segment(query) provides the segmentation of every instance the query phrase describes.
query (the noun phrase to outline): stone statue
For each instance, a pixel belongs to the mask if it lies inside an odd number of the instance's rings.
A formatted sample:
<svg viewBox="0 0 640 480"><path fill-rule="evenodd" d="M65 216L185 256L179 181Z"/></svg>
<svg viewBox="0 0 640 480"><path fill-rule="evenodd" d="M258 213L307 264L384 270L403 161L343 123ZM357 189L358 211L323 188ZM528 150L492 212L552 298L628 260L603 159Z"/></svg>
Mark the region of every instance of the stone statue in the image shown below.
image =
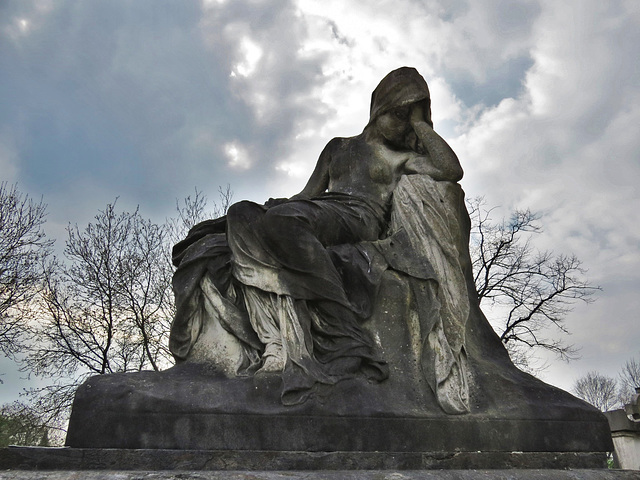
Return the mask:
<svg viewBox="0 0 640 480"><path fill-rule="evenodd" d="M612 445L608 424L602 413L567 393L517 369L479 307L469 252L470 221L459 182L463 173L455 154L432 127L428 85L415 69L403 67L388 74L373 91L369 121L360 136L333 139L326 145L304 190L289 199L270 199L264 206L244 201L232 206L225 217L197 224L172 252L176 270L173 281L177 311L170 333L170 348L178 363L166 371L103 375L90 378L77 390L66 442L71 447L283 452L354 452L371 454L373 465L393 467L411 456L412 468L440 467L443 451L457 468L512 466L538 452L553 452L541 457L546 466L585 468L603 465ZM482 457L486 463L467 463L471 458Z"/></svg>
<svg viewBox="0 0 640 480"><path fill-rule="evenodd" d="M446 395L439 395L443 408L451 413L468 412L463 332L469 311L465 307L467 295L463 272L451 249L450 236L460 236L441 221L454 206L443 204L440 190L452 189L463 173L456 155L432 127L428 85L415 69L404 67L390 73L381 81L372 96L369 122L359 136L334 139L325 147L304 190L289 199L270 200L265 206L245 201L231 206L225 219L199 224L174 250L175 275L174 282L178 310L171 331L170 347L177 361L187 360L206 322L215 322L236 338L240 353L234 374L282 373L284 404L294 404L305 400L315 383L332 384L359 373L378 382L388 378L388 368L369 333L360 325L370 317L381 271L393 265L400 250L389 245L402 246L403 264L427 264L423 278L431 278L443 293L438 302L453 310L441 313L446 328L439 338L431 338L423 348L446 347L445 359L434 361L425 371L445 370L430 382L438 394L438 386L448 382ZM227 352L207 356L216 363L228 364ZM429 203L427 210L407 207L420 202Z"/></svg>

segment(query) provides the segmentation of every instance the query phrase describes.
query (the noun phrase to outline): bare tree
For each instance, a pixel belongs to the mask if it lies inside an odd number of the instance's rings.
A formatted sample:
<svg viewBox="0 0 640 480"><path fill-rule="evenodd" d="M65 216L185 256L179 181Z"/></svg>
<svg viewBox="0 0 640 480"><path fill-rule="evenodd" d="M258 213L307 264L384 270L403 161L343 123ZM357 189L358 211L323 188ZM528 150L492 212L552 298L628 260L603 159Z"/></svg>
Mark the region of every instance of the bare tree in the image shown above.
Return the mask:
<svg viewBox="0 0 640 480"><path fill-rule="evenodd" d="M117 213L113 203L95 217L95 221L81 231L77 225L68 227L68 236L64 253L67 262L54 261L46 278L46 287L40 298L40 320L29 352L22 367L35 375L57 379L55 384L31 392L40 412L50 421L58 418L70 406L76 387L89 375L150 369L159 370L171 364L167 343L173 300L170 289L172 271L166 260L165 228L141 217L138 211Z"/></svg>
<svg viewBox="0 0 640 480"><path fill-rule="evenodd" d="M20 193L15 185L10 187L5 183L0 183L0 352L7 356L12 356L22 348L29 307L29 300L38 292L43 280L43 266L47 257L50 253L53 241L46 239L43 227L46 215L46 206L41 202L35 202L26 195Z"/></svg>
<svg viewBox="0 0 640 480"><path fill-rule="evenodd" d="M171 244L176 244L185 237L190 228L207 218L206 210L207 202L206 196L200 191L196 189L193 198L190 194L181 201L176 200L176 216L168 218L166 221L168 232L168 239ZM170 251L167 253L170 255Z"/></svg>
<svg viewBox="0 0 640 480"><path fill-rule="evenodd" d="M630 402L632 397L640 386L640 362L634 358L630 358L622 368L619 377L620 388L619 393L620 403L625 404Z"/></svg>
<svg viewBox="0 0 640 480"><path fill-rule="evenodd" d="M34 410L28 406L20 402L13 403L0 406L0 447L6 447L10 445L22 445L49 446L49 429L44 425L42 421Z"/></svg>
<svg viewBox="0 0 640 480"><path fill-rule="evenodd" d="M62 428L78 385L90 375L166 368L173 363L168 347L168 336L175 309L171 283L173 271L170 254L172 245L182 239L193 225L204 219L224 214L230 203L233 192L228 187L219 189L220 203L215 203L211 212L207 211L207 198L196 190L194 196L176 203L177 215L160 226L143 218L138 211L117 213L114 204L107 205L84 230L70 224L64 252L65 259L51 262L39 304L39 322L22 369L38 376L51 378L53 383L43 388L30 390L32 406L45 420L50 428Z"/></svg>
<svg viewBox="0 0 640 480"><path fill-rule="evenodd" d="M539 216L528 210L516 210L508 221L495 223L490 219L491 209L486 209L482 197L468 201L472 225L470 248L474 271L474 279L481 305L495 307L501 313L500 317L490 319L494 328L518 365L526 368L535 348L542 348L553 352L559 357L566 360L577 357L577 350L573 345L567 344L561 336L569 333L564 324L564 319L576 301L592 302L591 295L600 288L593 286L585 278L586 273L579 259L572 255L555 255L551 252L535 250L531 241L532 236L543 232L538 222ZM556 334L549 333L549 327L556 329Z"/></svg>
<svg viewBox="0 0 640 480"><path fill-rule="evenodd" d="M233 197L233 193L228 183L224 189L221 185L218 189L219 197L218 202L214 202L210 211L207 207L209 199L200 191L196 189L193 196L189 195L181 201L176 200L176 216L167 219L166 224L168 235L168 240L172 245L180 241L185 238L189 230L198 223L208 219L214 219L225 215L231 203Z"/></svg>
<svg viewBox="0 0 640 480"><path fill-rule="evenodd" d="M576 381L573 387L573 392L580 398L586 401L602 411L608 411L618 405L617 387L617 383L614 378L599 374L598 372L590 372Z"/></svg>

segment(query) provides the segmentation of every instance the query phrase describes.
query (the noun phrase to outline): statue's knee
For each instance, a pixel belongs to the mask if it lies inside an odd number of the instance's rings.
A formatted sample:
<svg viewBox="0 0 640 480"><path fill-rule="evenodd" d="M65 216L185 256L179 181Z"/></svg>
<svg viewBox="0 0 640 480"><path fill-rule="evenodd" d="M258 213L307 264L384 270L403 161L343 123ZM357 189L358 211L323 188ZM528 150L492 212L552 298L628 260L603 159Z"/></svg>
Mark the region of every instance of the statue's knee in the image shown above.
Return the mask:
<svg viewBox="0 0 640 480"><path fill-rule="evenodd" d="M294 246L296 237L302 234L310 228L301 213L285 205L278 205L280 206L270 208L265 214L263 221L263 229L264 235L273 241L284 242L288 245Z"/></svg>
<svg viewBox="0 0 640 480"><path fill-rule="evenodd" d="M249 205L253 203L248 201L244 200L246 201L241 201L233 204L228 208L227 212L227 216L240 216L249 209Z"/></svg>
<svg viewBox="0 0 640 480"><path fill-rule="evenodd" d="M265 213L264 220L266 224L278 230L287 231L293 228L301 223L299 212L292 210L290 206L284 204L271 208Z"/></svg>
<svg viewBox="0 0 640 480"><path fill-rule="evenodd" d="M262 206L250 201L241 201L234 204L229 207L226 214L228 224L236 224L237 222L244 223L248 222L253 223L259 219L264 213Z"/></svg>

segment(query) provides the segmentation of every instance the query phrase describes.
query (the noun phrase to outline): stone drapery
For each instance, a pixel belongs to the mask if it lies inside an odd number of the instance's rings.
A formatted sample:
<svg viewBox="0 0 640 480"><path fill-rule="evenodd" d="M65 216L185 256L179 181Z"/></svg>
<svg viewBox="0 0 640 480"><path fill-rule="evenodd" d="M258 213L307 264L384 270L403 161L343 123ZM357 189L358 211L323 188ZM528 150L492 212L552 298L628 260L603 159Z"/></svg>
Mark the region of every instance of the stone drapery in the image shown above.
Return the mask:
<svg viewBox="0 0 640 480"><path fill-rule="evenodd" d="M378 231L354 233L354 225L347 221L344 228L363 241L335 244L323 249L331 263L324 266L328 273L303 271L319 262L303 264L297 271L289 250L279 253L288 256L284 265L262 241L261 221L268 209L249 202L231 212L232 220L209 221L194 227L187 238L174 248L174 260L178 267L174 281L178 311L171 333L171 349L177 359L186 359L205 322L216 322L237 341L236 366L227 368L227 374L252 374L257 370L267 337L275 337L286 351L287 363L283 372L283 402L293 404L304 401L316 383L331 384L360 372L379 381L387 375L384 363L375 355L375 346L359 324L370 315L381 276L388 267L406 275L412 285L414 306L419 316L422 372L446 413L463 413L469 410L464 331L469 311L465 279L459 260L461 222L457 215L463 195L458 183L437 182L424 175L403 176L394 193L388 237L377 241ZM369 225L380 215L376 210L344 196L332 197L334 211L342 203L351 200L354 208L348 209L356 224L364 224L359 216L372 216L366 220ZM241 244L240 273L232 273L232 252L228 244L237 241ZM302 206L293 201L288 213ZM307 279L311 273L319 280L314 284ZM344 237L333 231L336 241Z"/></svg>

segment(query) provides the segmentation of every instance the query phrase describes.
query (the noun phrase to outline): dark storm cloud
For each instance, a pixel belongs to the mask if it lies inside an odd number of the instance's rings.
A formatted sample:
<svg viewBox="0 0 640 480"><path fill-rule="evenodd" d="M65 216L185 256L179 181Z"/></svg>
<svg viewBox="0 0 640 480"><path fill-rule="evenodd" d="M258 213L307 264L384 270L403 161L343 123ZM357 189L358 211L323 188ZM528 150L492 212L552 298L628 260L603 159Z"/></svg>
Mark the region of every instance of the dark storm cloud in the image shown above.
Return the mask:
<svg viewBox="0 0 640 480"><path fill-rule="evenodd" d="M14 66L0 74L9 86L2 91L5 106L0 121L18 137L21 162L21 180L47 196L73 187L76 182L94 182L109 185L115 195L148 189L160 179L162 187L162 171L173 170L182 153L179 144L181 132L191 119L208 114L207 106L223 117L225 112L234 113L219 122L220 131L229 130L244 122L242 104L232 105L216 86L226 83L226 75L200 43L197 28L200 13L191 3L166 4L163 9L151 9L149 2L104 2L96 3L60 2L23 36L12 42L2 42L2 59ZM3 16L7 22L22 17L29 18L26 4L20 4L12 14ZM174 175L176 182L188 180Z"/></svg>
<svg viewBox="0 0 640 480"><path fill-rule="evenodd" d="M0 128L14 138L20 163L18 180L51 201L63 190L67 196L78 185L99 185L113 196L121 195L148 208L164 208L196 187L206 190L227 183L246 183L273 175L273 162L286 147L292 127L301 117L314 116L314 107L305 103L304 95L321 74L315 58L300 58L297 53L298 42L305 33L293 17L295 12L288 2L227 2L204 10L197 2L55 2L43 13L40 3L15 2L3 6L3 33L22 20L28 22L24 32L0 43L2 62L11 66L0 71L3 109L0 113ZM255 71L256 79L230 77L234 64L242 61L241 42L244 37L250 38L264 51ZM230 168L222 146L232 140L240 142L252 156L251 170L237 171ZM263 95L271 105L268 122L258 120L252 98Z"/></svg>

